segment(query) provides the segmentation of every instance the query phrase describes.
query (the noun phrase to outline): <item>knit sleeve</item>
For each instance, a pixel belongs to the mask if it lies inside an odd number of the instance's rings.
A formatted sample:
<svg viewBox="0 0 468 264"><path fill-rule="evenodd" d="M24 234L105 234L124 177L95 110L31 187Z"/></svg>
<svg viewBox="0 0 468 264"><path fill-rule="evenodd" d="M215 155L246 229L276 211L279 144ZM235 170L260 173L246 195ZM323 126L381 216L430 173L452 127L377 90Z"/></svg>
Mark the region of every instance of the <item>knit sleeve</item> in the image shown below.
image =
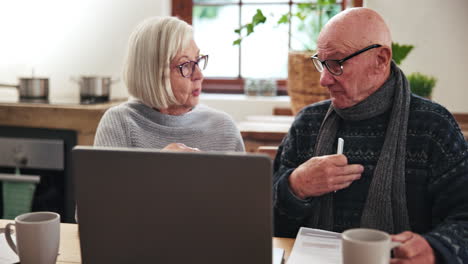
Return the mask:
<svg viewBox="0 0 468 264"><path fill-rule="evenodd" d="M130 138L128 134L127 123L125 120L125 112L119 110L118 105L117 108L112 108L105 112L99 123L96 133L94 141L94 146L117 147L131 147Z"/></svg>
<svg viewBox="0 0 468 264"><path fill-rule="evenodd" d="M214 119L216 116L218 121L212 123L212 127L208 129L214 133L211 139L212 143L217 145L213 145L211 149L216 150L222 151L226 151L245 152L245 148L242 136L238 127L236 123L232 117L226 113L218 110L210 109L210 112L206 113L210 115L205 118ZM215 139L219 138L219 140Z"/></svg>
<svg viewBox="0 0 468 264"><path fill-rule="evenodd" d="M229 121L232 125L231 133L232 133L235 143L235 151L238 152L245 152L245 147L243 139L239 129L233 119L229 115Z"/></svg>
<svg viewBox="0 0 468 264"><path fill-rule="evenodd" d="M236 149L237 152L245 152L245 145L243 141L242 137L240 133L240 131L236 131L239 132L236 134L238 134L237 138Z"/></svg>
<svg viewBox="0 0 468 264"><path fill-rule="evenodd" d="M447 112L442 117L432 122L433 126L431 130L433 131L432 139L433 143L431 161L432 161L431 176L429 181L428 190L433 199L432 216L432 224L434 228L424 236L434 249L439 259L445 263L468 263L468 145L453 117Z"/></svg>
<svg viewBox="0 0 468 264"><path fill-rule="evenodd" d="M300 227L304 225L304 221L309 215L315 205L314 200L312 199L303 200L294 195L289 186L288 180L290 175L300 164L297 158L297 145L296 147L297 141L294 123L288 134L283 140L278 150L274 163L273 188L274 231L275 236L282 237L295 237Z"/></svg>

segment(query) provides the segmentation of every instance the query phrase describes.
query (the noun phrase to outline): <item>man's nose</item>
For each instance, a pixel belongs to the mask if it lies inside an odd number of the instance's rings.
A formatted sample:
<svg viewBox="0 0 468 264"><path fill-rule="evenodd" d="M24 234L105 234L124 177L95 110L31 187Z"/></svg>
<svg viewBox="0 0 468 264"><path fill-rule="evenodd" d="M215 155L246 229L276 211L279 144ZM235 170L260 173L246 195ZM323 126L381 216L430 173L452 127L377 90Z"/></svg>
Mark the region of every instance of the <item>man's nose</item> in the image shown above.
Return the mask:
<svg viewBox="0 0 468 264"><path fill-rule="evenodd" d="M335 80L334 75L331 74L327 68L324 68L322 72L321 71L320 80L320 85L324 87L330 86L330 85L334 84Z"/></svg>

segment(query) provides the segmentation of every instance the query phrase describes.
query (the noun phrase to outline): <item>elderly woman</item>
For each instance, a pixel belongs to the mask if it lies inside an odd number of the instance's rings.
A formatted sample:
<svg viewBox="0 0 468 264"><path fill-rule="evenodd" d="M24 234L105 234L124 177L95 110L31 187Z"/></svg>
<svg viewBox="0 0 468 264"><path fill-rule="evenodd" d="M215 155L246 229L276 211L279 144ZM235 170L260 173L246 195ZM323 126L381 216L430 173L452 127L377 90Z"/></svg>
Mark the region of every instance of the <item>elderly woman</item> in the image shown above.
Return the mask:
<svg viewBox="0 0 468 264"><path fill-rule="evenodd" d="M205 68L208 60L208 55L202 55L193 38L192 29L190 25L174 17L153 17L142 22L130 36L123 76L129 93L133 98L127 102L109 109L102 118L97 129L94 145L99 146L153 148L159 149L181 151L244 151L244 145L240 133L231 117L226 114L203 105L198 104L202 87L203 75L201 71Z"/></svg>

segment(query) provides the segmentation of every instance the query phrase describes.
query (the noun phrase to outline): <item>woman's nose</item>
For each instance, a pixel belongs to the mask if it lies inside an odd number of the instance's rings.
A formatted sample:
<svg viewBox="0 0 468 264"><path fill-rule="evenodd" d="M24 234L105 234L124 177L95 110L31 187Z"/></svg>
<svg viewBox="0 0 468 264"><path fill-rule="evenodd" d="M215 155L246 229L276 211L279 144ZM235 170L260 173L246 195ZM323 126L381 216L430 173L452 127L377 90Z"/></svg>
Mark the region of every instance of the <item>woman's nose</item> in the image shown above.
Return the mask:
<svg viewBox="0 0 468 264"><path fill-rule="evenodd" d="M203 79L204 77L204 76L199 66L197 65L195 65L191 78L193 81Z"/></svg>

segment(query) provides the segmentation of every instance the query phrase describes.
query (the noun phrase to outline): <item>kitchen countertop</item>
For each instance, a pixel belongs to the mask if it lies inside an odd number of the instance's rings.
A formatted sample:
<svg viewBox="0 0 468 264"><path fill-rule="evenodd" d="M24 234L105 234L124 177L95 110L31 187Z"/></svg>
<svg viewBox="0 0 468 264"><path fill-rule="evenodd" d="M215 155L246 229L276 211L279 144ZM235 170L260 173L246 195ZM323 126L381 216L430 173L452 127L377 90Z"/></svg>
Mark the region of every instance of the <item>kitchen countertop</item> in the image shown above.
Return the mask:
<svg viewBox="0 0 468 264"><path fill-rule="evenodd" d="M122 98L105 103L93 104L81 104L72 100L51 101L48 103L30 103L11 101L0 101L0 126L13 126L72 130L77 131L78 139L78 145L92 145L94 140L94 135L98 124L102 116L107 109L113 106L122 103L128 99Z"/></svg>

